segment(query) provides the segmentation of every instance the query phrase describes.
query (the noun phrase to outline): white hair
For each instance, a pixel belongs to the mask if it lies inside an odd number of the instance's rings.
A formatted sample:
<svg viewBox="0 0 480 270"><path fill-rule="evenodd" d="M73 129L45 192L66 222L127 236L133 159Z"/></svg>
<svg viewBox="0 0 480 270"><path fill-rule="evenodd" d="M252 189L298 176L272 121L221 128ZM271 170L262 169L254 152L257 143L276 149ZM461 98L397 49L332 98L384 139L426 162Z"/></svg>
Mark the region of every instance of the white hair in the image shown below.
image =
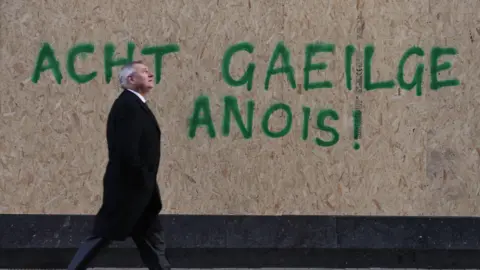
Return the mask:
<svg viewBox="0 0 480 270"><path fill-rule="evenodd" d="M141 61L135 61L128 63L122 67L119 73L119 82L121 87L124 88L125 88L128 83L128 77L135 73L136 71L134 67L135 64L141 63Z"/></svg>

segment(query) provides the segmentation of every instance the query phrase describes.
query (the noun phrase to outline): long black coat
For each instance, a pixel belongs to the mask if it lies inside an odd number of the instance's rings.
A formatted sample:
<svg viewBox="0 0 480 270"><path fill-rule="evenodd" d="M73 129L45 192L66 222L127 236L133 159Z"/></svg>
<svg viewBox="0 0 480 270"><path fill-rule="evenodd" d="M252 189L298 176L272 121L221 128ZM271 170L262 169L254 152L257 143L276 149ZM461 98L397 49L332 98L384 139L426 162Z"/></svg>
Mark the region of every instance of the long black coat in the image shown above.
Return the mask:
<svg viewBox="0 0 480 270"><path fill-rule="evenodd" d="M130 236L143 233L162 209L162 205L158 185L156 179L160 158L160 150L161 132L155 117L148 107L139 97L125 89L113 104L107 120L107 137L109 160L104 177L103 203L95 219L93 234L112 240L124 240Z"/></svg>

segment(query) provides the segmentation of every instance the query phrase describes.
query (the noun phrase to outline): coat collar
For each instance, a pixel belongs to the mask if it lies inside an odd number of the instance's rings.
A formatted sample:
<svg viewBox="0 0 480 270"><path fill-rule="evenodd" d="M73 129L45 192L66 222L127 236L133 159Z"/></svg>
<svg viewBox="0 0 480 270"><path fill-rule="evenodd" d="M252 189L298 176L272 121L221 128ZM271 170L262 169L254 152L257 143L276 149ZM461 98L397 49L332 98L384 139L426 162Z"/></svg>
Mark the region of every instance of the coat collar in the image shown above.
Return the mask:
<svg viewBox="0 0 480 270"><path fill-rule="evenodd" d="M144 103L146 103L146 98L142 95L139 93L135 91L130 89L125 89L128 91L133 93Z"/></svg>

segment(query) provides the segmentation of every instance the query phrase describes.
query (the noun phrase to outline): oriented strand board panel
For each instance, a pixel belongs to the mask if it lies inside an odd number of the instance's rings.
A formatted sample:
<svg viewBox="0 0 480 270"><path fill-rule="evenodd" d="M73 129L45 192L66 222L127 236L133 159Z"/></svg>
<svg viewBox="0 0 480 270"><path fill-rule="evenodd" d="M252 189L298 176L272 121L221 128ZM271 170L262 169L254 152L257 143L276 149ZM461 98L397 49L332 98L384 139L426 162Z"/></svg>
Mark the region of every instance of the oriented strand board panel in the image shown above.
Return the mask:
<svg viewBox="0 0 480 270"><path fill-rule="evenodd" d="M144 59L157 74L158 83L150 96L150 106L158 118L163 134L159 180L166 213L199 214L301 214L396 215L478 215L480 211L480 92L478 88L480 77L480 0L449 1L445 0L267 0L181 1L177 0L113 1L47 1L3 0L0 4L0 92L0 213L66 213L95 214L101 204L103 176L107 159L105 135L106 120L111 104L120 92L117 80L118 63L123 58ZM155 60L151 46L160 46L157 51L169 52Z"/></svg>

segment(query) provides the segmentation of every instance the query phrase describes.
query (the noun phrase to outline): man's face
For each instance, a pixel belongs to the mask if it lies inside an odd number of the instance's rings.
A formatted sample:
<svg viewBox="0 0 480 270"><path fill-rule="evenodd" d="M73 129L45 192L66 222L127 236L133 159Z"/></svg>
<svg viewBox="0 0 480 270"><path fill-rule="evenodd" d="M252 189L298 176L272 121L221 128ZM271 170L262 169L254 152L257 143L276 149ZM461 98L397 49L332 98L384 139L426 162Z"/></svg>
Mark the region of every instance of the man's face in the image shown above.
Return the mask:
<svg viewBox="0 0 480 270"><path fill-rule="evenodd" d="M154 87L153 74L151 73L146 65L138 63L139 64L134 64L135 73L132 75L131 82L136 88L144 91L148 91L152 89Z"/></svg>

